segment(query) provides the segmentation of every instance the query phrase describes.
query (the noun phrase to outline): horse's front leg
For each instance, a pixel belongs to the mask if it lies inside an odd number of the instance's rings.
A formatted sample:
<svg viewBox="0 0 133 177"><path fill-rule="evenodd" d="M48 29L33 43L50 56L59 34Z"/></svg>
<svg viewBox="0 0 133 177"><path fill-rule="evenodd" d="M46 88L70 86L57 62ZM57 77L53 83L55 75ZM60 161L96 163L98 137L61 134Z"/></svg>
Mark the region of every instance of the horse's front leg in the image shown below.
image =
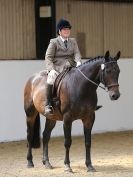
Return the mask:
<svg viewBox="0 0 133 177"><path fill-rule="evenodd" d="M96 172L94 171L96 171L92 164L91 159L91 133L92 127L95 119L95 115L94 113L92 117L87 117L87 118L83 120L84 130L85 143L86 153L86 159L85 163L87 167L88 171Z"/></svg>
<svg viewBox="0 0 133 177"><path fill-rule="evenodd" d="M64 122L63 126L64 130L64 139L65 137L64 145L66 150L64 163L65 165L65 171L72 172L72 170L70 166L69 152L70 148L72 142L71 135L72 122L73 121L69 120L68 116L65 116L64 118Z"/></svg>
<svg viewBox="0 0 133 177"><path fill-rule="evenodd" d="M44 128L43 137L43 164L44 164L46 168L51 169L53 168L49 161L48 152L48 144L50 139L51 133L54 127L55 127L56 121L51 121L53 120L46 119L45 130Z"/></svg>

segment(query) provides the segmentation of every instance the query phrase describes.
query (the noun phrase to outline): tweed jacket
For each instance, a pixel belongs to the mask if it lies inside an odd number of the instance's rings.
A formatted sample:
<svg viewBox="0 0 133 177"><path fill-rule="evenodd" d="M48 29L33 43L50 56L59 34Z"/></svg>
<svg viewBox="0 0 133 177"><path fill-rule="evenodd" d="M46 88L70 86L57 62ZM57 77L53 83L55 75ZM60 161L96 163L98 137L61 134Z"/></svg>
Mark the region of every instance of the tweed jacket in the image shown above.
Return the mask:
<svg viewBox="0 0 133 177"><path fill-rule="evenodd" d="M46 68L48 72L52 70L53 69L60 73L61 72L62 72L66 64L69 62L71 66L74 66L77 61L81 62L81 57L76 40L74 38L70 38L68 39L67 48L66 48L64 43L59 36L57 38L51 39L45 55Z"/></svg>

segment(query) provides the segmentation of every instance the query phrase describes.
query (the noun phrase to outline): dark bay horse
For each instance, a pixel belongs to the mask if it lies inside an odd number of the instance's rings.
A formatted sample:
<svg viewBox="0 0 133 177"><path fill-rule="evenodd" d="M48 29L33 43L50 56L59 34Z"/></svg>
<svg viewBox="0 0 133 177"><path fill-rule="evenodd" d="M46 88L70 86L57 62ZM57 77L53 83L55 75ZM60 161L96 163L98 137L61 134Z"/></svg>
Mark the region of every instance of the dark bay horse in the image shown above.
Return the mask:
<svg viewBox="0 0 133 177"><path fill-rule="evenodd" d="M57 120L63 121L64 135L64 145L66 150L64 162L66 171L72 171L70 165L69 152L72 141L71 137L71 133L72 123L74 120L81 119L83 124L84 130L85 143L86 153L86 161L85 161L88 171L95 171L91 161L91 132L95 118L95 112L97 104L97 95L96 90L101 82L108 90L110 99L112 100L116 100L120 97L118 79L120 71L117 61L121 55L119 51L114 58L110 57L109 51L107 51L104 57L96 57L91 59L84 63L80 66L76 68L72 68L65 76L61 82L59 92L58 90L59 105L53 104L54 114L50 116L46 116L45 128L43 132L43 164L48 168L52 168L52 167L49 161L48 152L48 143L50 139L51 132L55 125ZM26 115L27 125L28 154L27 152L28 167L34 167L32 155L32 148L40 148L40 118L39 114L45 115L44 104L45 106L45 96L47 73L44 71L30 77L26 84L24 92L24 107Z"/></svg>

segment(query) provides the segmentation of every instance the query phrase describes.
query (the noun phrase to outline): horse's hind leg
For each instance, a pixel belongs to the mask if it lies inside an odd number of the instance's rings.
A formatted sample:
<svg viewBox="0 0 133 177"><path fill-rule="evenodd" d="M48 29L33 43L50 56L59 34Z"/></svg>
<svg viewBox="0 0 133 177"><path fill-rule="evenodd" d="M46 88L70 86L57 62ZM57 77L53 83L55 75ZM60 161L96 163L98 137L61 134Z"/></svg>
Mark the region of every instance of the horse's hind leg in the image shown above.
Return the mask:
<svg viewBox="0 0 133 177"><path fill-rule="evenodd" d="M30 167L34 167L33 161L32 158L33 160L32 152L32 148L39 148L40 146L40 118L39 114L36 110L33 104L28 107L25 107L25 110L27 118L27 137L28 145L27 143L28 149L27 155L28 165L27 165L30 169Z"/></svg>
<svg viewBox="0 0 133 177"><path fill-rule="evenodd" d="M46 118L45 130L44 128L43 137L43 164L44 164L46 168L51 169L52 169L52 167L49 161L48 152L48 144L50 139L51 133L54 127L55 127L56 121L51 120L47 119Z"/></svg>

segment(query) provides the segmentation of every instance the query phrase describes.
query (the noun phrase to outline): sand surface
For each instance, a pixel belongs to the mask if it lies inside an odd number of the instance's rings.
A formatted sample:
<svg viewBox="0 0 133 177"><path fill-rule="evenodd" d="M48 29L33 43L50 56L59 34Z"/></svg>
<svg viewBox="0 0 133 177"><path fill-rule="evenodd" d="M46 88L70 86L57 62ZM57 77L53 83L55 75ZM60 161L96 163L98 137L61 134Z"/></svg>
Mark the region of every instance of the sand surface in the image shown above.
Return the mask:
<svg viewBox="0 0 133 177"><path fill-rule="evenodd" d="M71 167L73 169L73 173L64 172L64 157L65 151L63 143L64 143L64 139L62 137L58 138L51 138L49 146L49 153L50 161L54 168L51 170L45 168L42 163L42 147L39 149L33 150L33 159L35 167L31 169L27 168L27 163L26 156L27 152L26 141L12 142L4 143L0 143L0 177L80 177L84 176L95 177L133 177L133 132L132 131L128 132L124 132L112 133L100 134L92 135L92 162L97 171L97 172L89 172L88 173L84 162L85 160L84 137L73 137L72 140L73 140L70 153Z"/></svg>

